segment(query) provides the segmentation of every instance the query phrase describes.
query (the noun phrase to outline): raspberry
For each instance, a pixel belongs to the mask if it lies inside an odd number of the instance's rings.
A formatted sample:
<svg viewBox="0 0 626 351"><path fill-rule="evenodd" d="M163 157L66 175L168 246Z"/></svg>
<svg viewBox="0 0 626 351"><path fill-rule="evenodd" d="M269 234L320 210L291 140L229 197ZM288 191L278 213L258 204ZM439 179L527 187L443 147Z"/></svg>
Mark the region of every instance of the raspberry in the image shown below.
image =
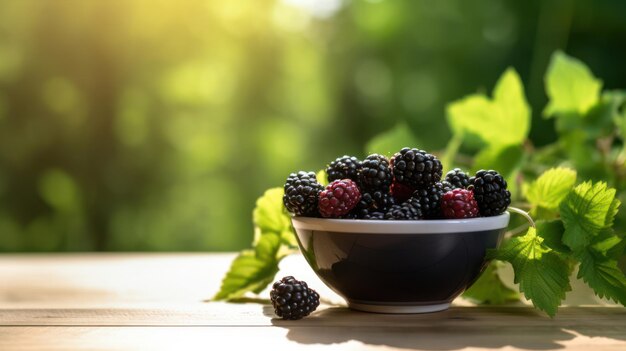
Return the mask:
<svg viewBox="0 0 626 351"><path fill-rule="evenodd" d="M319 193L323 190L323 186L318 183L314 172L305 172L301 171L297 173L291 173L287 179L284 188L283 203L288 211L298 216L318 216L318 199Z"/></svg>
<svg viewBox="0 0 626 351"><path fill-rule="evenodd" d="M354 181L358 181L358 174L361 167L361 162L357 158L352 156L345 155L338 158L334 161L330 163L326 169L327 177L329 182L340 179L350 179Z"/></svg>
<svg viewBox="0 0 626 351"><path fill-rule="evenodd" d="M415 190L415 189L404 184L394 181L390 187L390 191L396 202L400 203L404 202L410 198Z"/></svg>
<svg viewBox="0 0 626 351"><path fill-rule="evenodd" d="M336 180L329 184L319 195L319 212L324 217L340 217L349 213L357 204L361 198L361 194L355 182L349 179L343 179L341 180Z"/></svg>
<svg viewBox="0 0 626 351"><path fill-rule="evenodd" d="M479 170L475 176L470 178L470 185L468 189L472 190L480 211L481 215L486 217L491 216L495 216L503 213L510 204L511 200L511 195L507 188L507 182L497 171L491 170Z"/></svg>
<svg viewBox="0 0 626 351"><path fill-rule="evenodd" d="M440 181L442 174L442 167L441 163L436 157L421 150L413 148L403 148L391 158L391 163L393 175L397 182L416 188L424 187L434 183Z"/></svg>
<svg viewBox="0 0 626 351"><path fill-rule="evenodd" d="M414 198L410 198L410 199L400 205L393 205L385 214L385 219L392 220L417 220L423 217L420 204L418 200Z"/></svg>
<svg viewBox="0 0 626 351"><path fill-rule="evenodd" d="M380 191L388 192L393 179L390 167L389 166L389 162L386 157L378 154L371 154L362 163L358 179L361 190L382 190Z"/></svg>
<svg viewBox="0 0 626 351"><path fill-rule="evenodd" d="M455 168L447 173L444 179L451 184L455 188L466 189L469 185L469 180L470 178L468 174L464 172L459 168Z"/></svg>
<svg viewBox="0 0 626 351"><path fill-rule="evenodd" d="M433 219L442 217L441 208L441 200L444 194L452 188L446 186L441 182L437 182L432 185L417 190L413 193L413 197L419 201L424 218ZM447 181L445 185L448 185Z"/></svg>
<svg viewBox="0 0 626 351"><path fill-rule="evenodd" d="M453 219L478 217L479 213L478 205L475 199L472 191L464 189L454 189L443 194L443 198L441 204L441 209L445 218Z"/></svg>
<svg viewBox="0 0 626 351"><path fill-rule="evenodd" d="M276 315L284 319L297 320L307 316L319 306L319 294L314 290L308 287L306 282L297 280L291 276L287 276L275 282L270 293L271 302L275 310Z"/></svg>

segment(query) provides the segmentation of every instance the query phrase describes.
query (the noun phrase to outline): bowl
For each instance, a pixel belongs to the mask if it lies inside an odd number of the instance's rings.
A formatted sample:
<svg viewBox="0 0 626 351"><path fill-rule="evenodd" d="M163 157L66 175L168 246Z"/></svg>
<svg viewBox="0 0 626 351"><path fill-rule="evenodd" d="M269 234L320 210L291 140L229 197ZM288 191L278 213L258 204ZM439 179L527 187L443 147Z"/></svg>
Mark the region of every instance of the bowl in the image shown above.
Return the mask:
<svg viewBox="0 0 626 351"><path fill-rule="evenodd" d="M446 310L452 301L476 281L489 262L486 258L486 250L497 248L509 222L509 212L497 216L452 220L428 220L406 221L331 219L304 217L291 217L300 249L311 268L328 287L345 299L350 308L362 311L384 313L425 313Z"/></svg>

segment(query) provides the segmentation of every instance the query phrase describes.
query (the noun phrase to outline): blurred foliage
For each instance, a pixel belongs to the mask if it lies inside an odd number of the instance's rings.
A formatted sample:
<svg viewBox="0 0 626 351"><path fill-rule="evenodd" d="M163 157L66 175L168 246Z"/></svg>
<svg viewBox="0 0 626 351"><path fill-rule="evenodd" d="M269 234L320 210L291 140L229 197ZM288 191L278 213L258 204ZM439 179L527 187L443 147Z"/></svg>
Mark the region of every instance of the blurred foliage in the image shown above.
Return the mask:
<svg viewBox="0 0 626 351"><path fill-rule="evenodd" d="M593 141L560 116L556 121L541 118L547 100L543 79L553 51L560 48L585 62L602 82L604 104L586 112L601 119L613 100L605 97L612 89L626 87L626 21L626 3L618 0L480 1L377 1L321 0L199 1L131 0L89 1L67 0L0 0L0 251L129 250L233 250L247 247L253 238L251 213L256 199L268 188L282 184L289 171L315 170L341 153L363 156L367 150L398 147L386 138L369 139L383 132L427 150L467 151L481 146L480 140L454 140L445 120L447 103L477 91L484 103L499 97L484 93L510 65L523 82L532 120L529 139L536 147L554 142L557 130L570 129L562 147L578 160L578 172L590 159L578 145ZM517 144L498 150L486 148L482 159L524 157ZM580 113L592 104L578 99ZM567 106L550 106L546 113Z"/></svg>

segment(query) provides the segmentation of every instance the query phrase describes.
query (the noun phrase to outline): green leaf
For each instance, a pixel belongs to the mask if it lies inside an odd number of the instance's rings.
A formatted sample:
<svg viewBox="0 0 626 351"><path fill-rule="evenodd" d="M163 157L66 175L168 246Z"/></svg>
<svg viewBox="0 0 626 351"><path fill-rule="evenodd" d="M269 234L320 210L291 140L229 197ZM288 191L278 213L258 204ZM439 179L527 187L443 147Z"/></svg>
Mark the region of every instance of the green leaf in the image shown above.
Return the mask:
<svg viewBox="0 0 626 351"><path fill-rule="evenodd" d="M293 247L298 246L291 225L291 218L284 208L282 199L284 192L283 188L270 188L257 200L255 209L253 211L253 223L258 230L255 233L255 242L263 235L269 232L278 234L285 244Z"/></svg>
<svg viewBox="0 0 626 351"><path fill-rule="evenodd" d="M367 154L379 153L378 154L390 156L399 150L404 147L416 147L420 144L411 129L404 123L399 123L393 128L376 136L369 141L366 146L366 150Z"/></svg>
<svg viewBox="0 0 626 351"><path fill-rule="evenodd" d="M515 274L515 283L519 283L520 290L527 299L531 300L534 306L544 311L550 316L554 316L560 303L565 297L565 293L571 290L569 282L569 267L567 261L560 256L543 243L544 239L537 235L536 229L531 227L525 235L513 237L506 242L503 246L492 255L495 258L512 263Z"/></svg>
<svg viewBox="0 0 626 351"><path fill-rule="evenodd" d="M320 169L316 174L316 178L319 184L320 184L323 186L324 186L328 185L327 174L325 169Z"/></svg>
<svg viewBox="0 0 626 351"><path fill-rule="evenodd" d="M223 280L220 290L213 298L213 300L228 300L241 297L247 292L251 291L255 293L259 293L272 282L278 270L278 263L283 257L278 254L281 244L281 238L276 233L269 233L260 236L254 250L245 250L240 253L231 264L230 268Z"/></svg>
<svg viewBox="0 0 626 351"><path fill-rule="evenodd" d="M573 187L576 181L576 171L568 168L563 168L559 167L550 169L545 172L529 186L526 192L526 197L531 204L549 209L557 209L562 200L566 197L568 193Z"/></svg>
<svg viewBox="0 0 626 351"><path fill-rule="evenodd" d="M485 304L501 304L513 301L519 301L520 295L516 290L511 289L505 285L503 283L498 275L498 266L503 264L500 261L493 260L475 283L473 283L471 287L463 293L463 297L475 302Z"/></svg>
<svg viewBox="0 0 626 351"><path fill-rule="evenodd" d="M584 63L557 50L553 55L547 71L545 79L546 91L550 101L544 111L544 116L549 117L558 114L577 113L583 115L593 106L597 103L602 86L602 81L598 80Z"/></svg>
<svg viewBox="0 0 626 351"><path fill-rule="evenodd" d="M615 199L615 189L608 188L606 183L600 182L594 184L591 182L586 182L577 186L569 192L565 199L560 206L560 211L565 227L565 232L563 236L563 242L574 251L580 250L589 244L592 240L594 236L598 235L600 231L612 225L614 216L617 212L619 204L619 200Z"/></svg>
<svg viewBox="0 0 626 351"><path fill-rule="evenodd" d="M563 244L562 240L565 229L562 220L557 219L555 220L546 221L544 220L540 221L536 221L537 233L543 240L543 244L555 251L562 254L569 254L571 251L567 246Z"/></svg>
<svg viewBox="0 0 626 351"><path fill-rule="evenodd" d="M481 94L474 94L452 103L447 106L447 118L454 135L477 135L484 143L494 146L519 145L527 138L530 127L531 117L531 111L523 91L523 85L515 69L509 68L502 74L493 91L493 100Z"/></svg>
<svg viewBox="0 0 626 351"><path fill-rule="evenodd" d="M582 250L577 256L580 262L578 277L590 286L598 296L602 298L606 298L620 303L626 306L626 278L623 273L619 268L616 261L600 255L595 254L587 250Z"/></svg>

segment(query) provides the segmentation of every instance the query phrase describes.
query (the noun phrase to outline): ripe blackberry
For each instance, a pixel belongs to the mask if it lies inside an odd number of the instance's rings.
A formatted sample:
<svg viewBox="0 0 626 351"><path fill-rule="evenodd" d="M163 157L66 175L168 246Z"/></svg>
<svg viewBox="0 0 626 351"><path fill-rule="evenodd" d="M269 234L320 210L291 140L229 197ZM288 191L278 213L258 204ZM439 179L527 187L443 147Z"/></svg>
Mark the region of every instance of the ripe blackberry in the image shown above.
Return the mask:
<svg viewBox="0 0 626 351"><path fill-rule="evenodd" d="M394 180L391 185L390 192L398 204L404 202L410 198L415 190L415 189L407 185L398 182Z"/></svg>
<svg viewBox="0 0 626 351"><path fill-rule="evenodd" d="M356 207L356 209L361 209L374 210L385 211L397 202L390 193L379 191L374 192L368 192L362 193L361 198L359 202Z"/></svg>
<svg viewBox="0 0 626 351"><path fill-rule="evenodd" d="M276 315L284 319L297 320L307 316L319 306L319 294L314 290L308 287L306 282L297 280L291 276L287 276L275 282L270 293L271 302L275 310Z"/></svg>
<svg viewBox="0 0 626 351"><path fill-rule="evenodd" d="M468 189L473 191L475 200L477 201L479 209L481 215L486 217L491 216L495 216L503 213L510 204L511 200L511 195L507 188L507 182L497 171L491 170L479 170L475 176L470 178L470 185Z"/></svg>
<svg viewBox="0 0 626 351"><path fill-rule="evenodd" d="M479 213L478 205L475 199L472 191L464 189L453 189L453 190L446 192L443 196L441 207L442 212L445 218L453 219L478 217Z"/></svg>
<svg viewBox="0 0 626 351"><path fill-rule="evenodd" d="M390 167L389 166L389 162L386 157L378 154L371 154L362 162L358 177L358 182L361 190L381 190L385 192L388 192L393 179Z"/></svg>
<svg viewBox="0 0 626 351"><path fill-rule="evenodd" d="M311 172L305 172L301 171L297 173L291 173L287 179L284 188L283 204L288 211L298 216L318 216L318 199L319 193L325 188L317 182L315 173Z"/></svg>
<svg viewBox="0 0 626 351"><path fill-rule="evenodd" d="M391 159L392 172L394 177L397 182L416 188L424 187L433 183L440 181L442 174L442 166L440 161L433 155L426 153L425 151L413 148L404 148L396 153Z"/></svg>
<svg viewBox="0 0 626 351"><path fill-rule="evenodd" d="M455 168L447 173L444 179L451 184L453 188L466 189L469 184L469 180L470 178L468 174L464 172L459 168Z"/></svg>
<svg viewBox="0 0 626 351"><path fill-rule="evenodd" d="M361 219L368 220L384 220L385 218L385 213L383 212L374 211L370 212L371 211L366 211L366 212L361 218Z"/></svg>
<svg viewBox="0 0 626 351"><path fill-rule="evenodd" d="M323 190L319 194L318 206L320 214L324 217L333 217L338 218L349 213L357 204L361 198L361 193L355 182L349 179L344 179L340 180L336 180L331 183Z"/></svg>
<svg viewBox="0 0 626 351"><path fill-rule="evenodd" d="M357 158L352 156L345 155L331 162L326 169L327 177L329 182L340 179L350 179L354 181L358 181L358 174L361 167L361 162Z"/></svg>
<svg viewBox="0 0 626 351"><path fill-rule="evenodd" d="M410 199L400 205L393 205L385 214L385 219L392 220L415 220L422 219L423 217L420 204L418 200L414 198L410 198Z"/></svg>
<svg viewBox="0 0 626 351"><path fill-rule="evenodd" d="M433 184L417 190L413 194L413 198L419 201L422 213L424 218L433 219L442 217L441 208L441 201L445 193L451 189L440 182L437 182Z"/></svg>

